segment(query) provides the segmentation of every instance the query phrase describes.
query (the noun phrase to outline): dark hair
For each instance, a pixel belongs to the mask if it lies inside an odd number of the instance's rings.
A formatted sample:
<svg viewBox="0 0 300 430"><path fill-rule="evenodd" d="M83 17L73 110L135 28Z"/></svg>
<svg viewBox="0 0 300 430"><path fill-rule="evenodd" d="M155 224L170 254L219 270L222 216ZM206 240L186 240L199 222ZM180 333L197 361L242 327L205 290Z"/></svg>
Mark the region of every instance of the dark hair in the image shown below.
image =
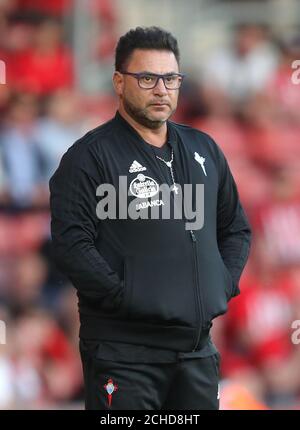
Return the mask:
<svg viewBox="0 0 300 430"><path fill-rule="evenodd" d="M119 39L115 53L115 70L120 71L124 70L132 54L135 49L153 50L164 50L173 52L179 65L180 55L178 45L176 38L169 32L155 26L149 27L137 27L129 31Z"/></svg>

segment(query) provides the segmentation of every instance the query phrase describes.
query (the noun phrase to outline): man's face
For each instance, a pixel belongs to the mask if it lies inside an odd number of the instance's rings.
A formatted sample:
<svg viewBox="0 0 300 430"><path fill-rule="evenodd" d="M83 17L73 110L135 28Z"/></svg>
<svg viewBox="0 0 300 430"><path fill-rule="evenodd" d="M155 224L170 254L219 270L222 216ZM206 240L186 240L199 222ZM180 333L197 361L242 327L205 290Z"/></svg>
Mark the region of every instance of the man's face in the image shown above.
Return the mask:
<svg viewBox="0 0 300 430"><path fill-rule="evenodd" d="M135 120L146 127L154 129L160 127L173 113L176 109L177 105L179 90L167 90L161 78L153 89L146 89L140 88L137 80L134 76L125 75L115 72L114 77L115 88L120 98L120 101L127 113ZM147 50L135 49L124 71L128 72L139 73L144 72L160 74L179 73L178 64L175 56L172 51Z"/></svg>

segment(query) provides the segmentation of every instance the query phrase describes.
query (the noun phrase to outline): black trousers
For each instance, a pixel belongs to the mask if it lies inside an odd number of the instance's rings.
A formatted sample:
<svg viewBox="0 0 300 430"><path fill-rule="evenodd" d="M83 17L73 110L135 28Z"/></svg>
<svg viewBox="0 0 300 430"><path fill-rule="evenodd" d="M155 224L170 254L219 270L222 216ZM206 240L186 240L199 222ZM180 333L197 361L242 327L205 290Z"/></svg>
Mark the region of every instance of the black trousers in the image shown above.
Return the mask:
<svg viewBox="0 0 300 430"><path fill-rule="evenodd" d="M203 358L187 359L172 363L128 363L101 359L97 357L96 348L83 346L80 342L80 350L83 367L85 390L85 408L89 410L192 410L215 410L219 409L218 387L219 383L219 353Z"/></svg>

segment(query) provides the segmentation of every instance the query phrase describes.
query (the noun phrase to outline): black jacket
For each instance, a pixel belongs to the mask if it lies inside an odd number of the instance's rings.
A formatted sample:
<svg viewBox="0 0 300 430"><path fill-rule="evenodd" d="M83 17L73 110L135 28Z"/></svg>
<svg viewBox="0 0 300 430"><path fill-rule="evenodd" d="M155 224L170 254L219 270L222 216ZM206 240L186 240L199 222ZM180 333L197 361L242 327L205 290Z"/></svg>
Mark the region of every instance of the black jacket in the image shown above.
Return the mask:
<svg viewBox="0 0 300 430"><path fill-rule="evenodd" d="M213 318L226 312L228 301L239 293L238 283L249 253L250 241L250 228L240 203L236 186L223 153L214 141L206 134L190 127L168 121L168 141L174 152L174 172L181 175L181 180L188 184L204 184L204 226L198 230L190 231L185 228L186 219L113 219L99 220L96 214L96 206L100 199L96 194L97 186L106 183L113 184L118 192L119 176L127 176L129 186L139 173L129 173L130 166L137 161L145 170L141 173L160 184L168 182L161 161L156 158L154 150L117 112L112 120L88 133L76 142L64 155L59 166L50 181L51 224L54 253L59 266L77 288L81 325L80 334L81 338L118 341L184 352L196 349L202 334L210 329ZM205 158L205 172L195 157L195 152ZM128 199L128 203L135 198L132 194ZM191 196L195 200L195 189Z"/></svg>

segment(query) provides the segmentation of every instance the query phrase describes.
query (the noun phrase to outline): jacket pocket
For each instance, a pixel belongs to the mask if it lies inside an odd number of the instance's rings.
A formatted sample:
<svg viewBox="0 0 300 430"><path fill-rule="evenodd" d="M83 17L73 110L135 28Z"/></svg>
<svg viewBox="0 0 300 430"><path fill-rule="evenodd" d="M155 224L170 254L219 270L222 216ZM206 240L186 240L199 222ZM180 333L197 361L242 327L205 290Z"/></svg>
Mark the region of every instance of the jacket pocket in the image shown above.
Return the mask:
<svg viewBox="0 0 300 430"><path fill-rule="evenodd" d="M194 326L196 325L195 294L193 276L193 266L192 259L185 259L178 255L177 251L175 256L171 251L169 255L157 256L150 256L142 255L127 258L125 266L125 292L124 297L123 310L130 319L140 319L153 323L167 322L168 324Z"/></svg>
<svg viewBox="0 0 300 430"><path fill-rule="evenodd" d="M128 315L128 307L130 299L131 289L131 283L129 274L131 270L131 257L125 257L124 261L123 272L123 298L119 310L118 308L118 313L122 316L127 317Z"/></svg>
<svg viewBox="0 0 300 430"><path fill-rule="evenodd" d="M200 256L199 261L199 275L200 289L202 286L203 305L206 311L206 316L207 320L206 323L211 322L216 317L225 313L228 309L228 303L231 297L233 284L231 276L225 265L221 255L218 250L207 252L202 248L197 248Z"/></svg>
<svg viewBox="0 0 300 430"><path fill-rule="evenodd" d="M219 383L220 377L220 356L219 352L217 352L211 356L210 355L211 362L212 360L213 369L216 377Z"/></svg>
<svg viewBox="0 0 300 430"><path fill-rule="evenodd" d="M227 301L228 301L232 298L233 294L233 282L232 277L224 262L220 254L220 258L222 265L224 273L225 285L225 289Z"/></svg>

